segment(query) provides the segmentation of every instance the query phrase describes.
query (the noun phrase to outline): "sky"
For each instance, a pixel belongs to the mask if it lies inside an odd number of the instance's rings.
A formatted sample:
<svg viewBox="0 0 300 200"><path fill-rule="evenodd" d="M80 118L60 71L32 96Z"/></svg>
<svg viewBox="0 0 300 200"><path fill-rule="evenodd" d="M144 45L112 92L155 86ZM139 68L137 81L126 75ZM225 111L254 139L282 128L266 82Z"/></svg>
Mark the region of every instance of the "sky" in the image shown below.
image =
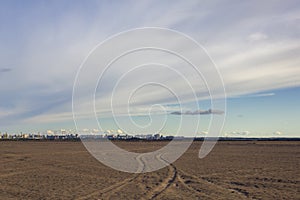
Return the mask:
<svg viewBox="0 0 300 200"><path fill-rule="evenodd" d="M180 135L206 135L211 118L226 116L221 136L256 137L300 137L299 117L300 77L300 5L298 1L185 1L28 1L1 1L0 12L0 88L1 93L0 110L0 132L9 132L44 131L50 129L75 129L72 110L72 94L76 76L80 66L94 48L100 43L115 34L132 29L146 27L158 27L175 30L192 38L204 47L217 67L221 75L226 93L226 109L217 107L220 113L208 112L212 107L204 80L199 77L183 62L163 52L153 52L149 55L136 53L131 55L112 66L96 90L96 114L101 127L97 127L87 118L82 118L80 128L111 130L121 129L125 132L134 134L160 131L163 134L174 134L177 130L180 119L185 120ZM110 106L111 94L118 81L132 66L158 57L164 63L179 71L192 85L198 98L192 99L193 94L184 81L179 79L177 74L166 67L152 63L149 67L142 67L123 77L116 90L114 118ZM179 39L170 38L168 45L172 46L179 51L184 49L194 55L190 59L203 58L203 65L213 66L204 51L200 56L190 45L183 46ZM112 55L128 43L144 39L138 36L127 39L106 49L106 54ZM89 76L82 78L81 82L83 86L99 73L101 60L93 59L98 63ZM89 100L86 96L87 90L81 89L77 94L80 99L80 108L83 113ZM141 87L132 93L137 86L142 86L143 81L163 82L168 85L167 89L158 84ZM182 104L177 103L168 88L172 88L182 99ZM213 83L211 89L218 97L218 87L213 84L215 80L208 77L206 81ZM131 94L133 101L129 115L126 103ZM195 127L200 117L200 127ZM172 112L181 112L175 116ZM188 113L200 113L192 115Z"/></svg>

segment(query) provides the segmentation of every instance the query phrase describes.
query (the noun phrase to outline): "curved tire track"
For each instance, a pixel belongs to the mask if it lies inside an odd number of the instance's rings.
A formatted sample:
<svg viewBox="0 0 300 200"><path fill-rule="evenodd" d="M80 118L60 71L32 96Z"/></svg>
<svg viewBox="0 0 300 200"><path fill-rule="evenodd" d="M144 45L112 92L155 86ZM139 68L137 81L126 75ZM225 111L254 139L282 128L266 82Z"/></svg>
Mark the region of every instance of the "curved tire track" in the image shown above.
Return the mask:
<svg viewBox="0 0 300 200"><path fill-rule="evenodd" d="M172 164L169 163L169 162L162 158L162 154L160 154L156 156L157 159L162 162L168 164L168 175L166 179L157 187L150 191L150 194L147 195L147 199L154 199L158 197L160 195L172 185L175 181L177 177L177 171L176 167Z"/></svg>
<svg viewBox="0 0 300 200"><path fill-rule="evenodd" d="M123 181L119 182L116 183L112 185L101 190L96 190L96 191L84 196L77 198L77 200L89 199L94 196L99 195L101 199L108 199L119 190L127 185L132 182L140 176L140 174L138 174L131 178L124 179ZM137 173L141 173L145 169L145 165L143 160L142 160L141 156L137 156L136 158L139 163L140 164L138 170L137 168Z"/></svg>

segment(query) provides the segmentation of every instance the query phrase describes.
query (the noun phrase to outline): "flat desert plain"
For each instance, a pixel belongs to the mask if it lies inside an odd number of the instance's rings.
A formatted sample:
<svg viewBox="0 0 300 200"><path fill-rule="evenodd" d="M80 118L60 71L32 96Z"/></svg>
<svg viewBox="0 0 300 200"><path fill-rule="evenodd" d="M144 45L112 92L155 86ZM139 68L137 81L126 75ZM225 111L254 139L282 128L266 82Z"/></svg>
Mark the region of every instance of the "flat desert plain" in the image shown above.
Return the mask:
<svg viewBox="0 0 300 200"><path fill-rule="evenodd" d="M91 156L81 142L31 141L1 141L0 146L0 158L0 199L136 199L290 199L300 199L299 193L300 183L299 167L300 159L300 141L220 141L209 155L203 159L198 159L198 152L202 142L194 142L182 157L171 165L155 172L135 174L116 171L104 165ZM117 141L114 143L125 149L135 152L148 152L166 145L168 142L137 142Z"/></svg>

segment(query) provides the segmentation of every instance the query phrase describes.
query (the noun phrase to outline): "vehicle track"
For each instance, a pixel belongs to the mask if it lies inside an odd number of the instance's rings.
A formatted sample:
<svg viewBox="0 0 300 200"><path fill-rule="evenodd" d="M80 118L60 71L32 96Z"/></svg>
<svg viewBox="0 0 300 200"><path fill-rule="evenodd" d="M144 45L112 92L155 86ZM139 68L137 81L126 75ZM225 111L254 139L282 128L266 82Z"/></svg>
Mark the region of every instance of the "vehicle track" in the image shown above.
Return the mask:
<svg viewBox="0 0 300 200"><path fill-rule="evenodd" d="M168 175L166 179L157 187L155 188L146 195L146 199L154 199L161 195L164 191L168 189L175 181L177 176L177 171L176 167L172 164L169 163L169 162L162 158L162 154L160 154L156 156L157 159L162 162L168 164Z"/></svg>
<svg viewBox="0 0 300 200"><path fill-rule="evenodd" d="M141 199L156 199L162 195L171 185L177 182L187 189L191 191L196 194L200 197L204 197L208 199L213 199L218 196L222 194L226 194L232 197L237 197L243 199L246 197L244 194L236 190L234 191L237 193L232 193L233 189L223 187L204 178L199 177L188 173L182 170L176 168L174 164L170 163L162 157L162 153L156 156L158 160L168 165L168 176L164 179L162 183L145 194L144 198ZM114 184L101 190L98 190L87 195L77 198L79 200L85 199L89 199L96 196L100 199L109 199L115 194L127 185L138 179L141 174L135 176ZM145 163L140 155L135 159L140 163L139 167L140 168L136 171L140 173L144 171L145 167ZM195 183L202 187L197 187L189 183ZM221 194L215 193L216 188Z"/></svg>
<svg viewBox="0 0 300 200"><path fill-rule="evenodd" d="M207 180L204 178L200 178L194 175L192 175L182 170L178 170L178 179L184 186L189 188L194 191L200 194L202 195L200 196L205 196L209 198L213 198L214 197L210 194L219 195L215 192L216 190L216 189L222 193L222 194L226 194L229 196L241 198L246 197L243 193L240 192L235 190L236 193L232 193L232 189L226 188L221 186L217 184ZM189 180L190 181L198 184L203 187L199 188L196 188L190 184L187 184L184 177L188 178Z"/></svg>
<svg viewBox="0 0 300 200"><path fill-rule="evenodd" d="M187 189L198 195L203 198L204 196L206 199L210 199L210 197L204 193L201 189L193 187L185 182L185 180L178 174L177 178L178 178L179 183Z"/></svg>
<svg viewBox="0 0 300 200"><path fill-rule="evenodd" d="M118 182L110 186L100 190L97 190L87 195L76 198L77 200L90 199L90 198L95 196L99 196L99 199L108 199L114 194L121 189L127 185L131 183L135 180L141 175L139 174L138 174L133 177L122 180L124 181ZM140 164L138 170L137 168L137 173L142 173L145 167L144 161L142 160L141 156L137 156L136 158L137 160Z"/></svg>

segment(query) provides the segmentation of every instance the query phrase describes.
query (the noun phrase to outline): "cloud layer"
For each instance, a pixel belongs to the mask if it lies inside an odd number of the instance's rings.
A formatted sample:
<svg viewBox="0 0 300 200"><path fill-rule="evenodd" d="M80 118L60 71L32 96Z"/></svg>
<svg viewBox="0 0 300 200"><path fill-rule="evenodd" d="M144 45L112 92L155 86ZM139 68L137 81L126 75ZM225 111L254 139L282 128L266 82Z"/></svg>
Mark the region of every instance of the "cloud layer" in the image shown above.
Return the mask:
<svg viewBox="0 0 300 200"><path fill-rule="evenodd" d="M176 115L202 115L217 114L224 114L224 111L219 110L215 110L209 109L208 110L204 110L188 111L182 112L178 111L172 112L169 114Z"/></svg>
<svg viewBox="0 0 300 200"><path fill-rule="evenodd" d="M191 36L206 48L218 66L222 75L227 93L229 97L255 94L275 89L300 86L300 62L298 53L300 49L300 30L299 26L300 8L298 1L274 2L271 7L269 2L253 1L208 2L192 1L185 2L181 1L164 2L158 1L147 1L123 3L92 2L88 4L78 1L70 3L55 1L50 2L28 3L21 10L19 5L14 2L7 1L0 6L0 29L5 31L0 32L0 50L1 58L0 69L1 77L0 92L6 97L1 99L0 108L0 126L8 129L15 124L42 123L67 121L72 122L71 98L74 79L79 66L91 49L99 43L113 34L132 28L147 26L157 26L175 29ZM148 106L154 104L167 104L176 103L173 97L168 92L154 88L148 88L140 95L135 98L132 107L132 112L137 114L146 113ZM192 101L193 94L187 90L187 86L182 84L175 73L166 73L166 71L154 71L147 73L137 70L135 76L145 80L151 74L154 80L164 80L179 92L186 102ZM199 98L206 99L210 97L203 81L198 79L192 71L186 70L180 62L175 63L172 57L164 56L166 63L177 69L184 69L186 77L193 85ZM101 93L96 98L97 105L110 101L111 82L125 71L125 67L111 70L105 81L101 86ZM121 98L131 91L135 83L133 78L127 78L123 83L117 97ZM206 114L221 114L208 111L177 112L181 115ZM99 115L110 114L112 109L106 107L97 109ZM118 104L117 110L121 113L127 113L127 105ZM179 49L194 50L174 42ZM126 61L129 67L132 60L140 58L137 53L133 58ZM82 109L85 110L83 97ZM113 53L114 49L106 50ZM213 86L211 90L218 91ZM80 95L85 97L85 91Z"/></svg>

